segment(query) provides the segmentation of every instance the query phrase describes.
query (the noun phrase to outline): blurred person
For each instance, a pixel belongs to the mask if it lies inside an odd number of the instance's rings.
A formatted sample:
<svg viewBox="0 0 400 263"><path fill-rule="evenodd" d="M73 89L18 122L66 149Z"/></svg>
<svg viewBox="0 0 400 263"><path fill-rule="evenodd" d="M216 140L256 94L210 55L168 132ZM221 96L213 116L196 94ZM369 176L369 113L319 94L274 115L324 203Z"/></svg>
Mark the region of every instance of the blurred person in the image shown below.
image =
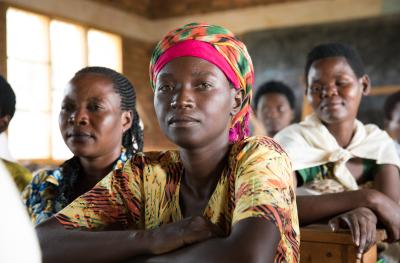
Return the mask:
<svg viewBox="0 0 400 263"><path fill-rule="evenodd" d="M65 143L75 156L65 162L58 169L39 171L34 177L23 193L24 202L34 224L39 224L64 208L76 198L89 190L106 175L111 171L119 168L135 153L142 150L143 144L143 137L139 122L139 118L136 108L136 96L135 89L126 77L111 69L103 67L86 67L77 72L66 88L59 116L59 124L61 133Z"/></svg>
<svg viewBox="0 0 400 263"><path fill-rule="evenodd" d="M8 82L0 75L0 134L3 134L7 129L11 120L14 116L16 103L16 97L14 92L12 88ZM0 157L10 174L14 180L18 189L22 191L32 178L32 176L28 169L13 161L4 157ZM9 148L5 144L5 140L0 146L5 147ZM2 150L8 153L5 149Z"/></svg>
<svg viewBox="0 0 400 263"><path fill-rule="evenodd" d="M392 94L386 99L384 106L384 123L385 129L393 139L396 147L396 149L400 157L400 91Z"/></svg>
<svg viewBox="0 0 400 263"><path fill-rule="evenodd" d="M298 208L300 224L305 225L323 220L330 219L329 223L334 231L342 227L349 227L360 258L376 241L376 228L379 223L386 229L391 242L400 240L400 179L399 175L400 161L392 141L386 132L371 124L365 125L356 119L357 114L362 97L369 93L371 86L369 77L365 72L364 65L357 51L349 45L338 43L329 43L316 46L308 54L305 68L306 96L314 111L303 122L289 126L274 137L287 152L292 161L297 180L298 192Z"/></svg>
<svg viewBox="0 0 400 263"><path fill-rule="evenodd" d="M281 130L291 124L294 118L295 102L295 97L292 90L288 86L281 82L277 81L270 81L261 85L256 92L254 99L254 107L257 119L263 123L267 136L272 137Z"/></svg>

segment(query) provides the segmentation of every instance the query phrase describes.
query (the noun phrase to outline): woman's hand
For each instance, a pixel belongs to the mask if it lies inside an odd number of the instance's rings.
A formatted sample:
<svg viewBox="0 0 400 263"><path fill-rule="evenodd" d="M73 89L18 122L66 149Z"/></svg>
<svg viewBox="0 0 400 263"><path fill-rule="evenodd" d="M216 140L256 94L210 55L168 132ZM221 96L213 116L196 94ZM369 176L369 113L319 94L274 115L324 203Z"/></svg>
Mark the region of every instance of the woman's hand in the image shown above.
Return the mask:
<svg viewBox="0 0 400 263"><path fill-rule="evenodd" d="M352 234L353 242L357 245L358 249L357 257L361 258L362 254L368 250L376 241L376 233L377 217L371 209L365 207L361 207L339 215L330 220L329 224L333 231L336 231L340 228L349 228Z"/></svg>
<svg viewBox="0 0 400 263"><path fill-rule="evenodd" d="M199 242L212 238L224 236L222 230L208 220L201 216L192 217L186 218L178 222L173 223L162 226L156 229L151 230L152 242L151 254L158 255L165 253L170 252L179 248L187 245Z"/></svg>

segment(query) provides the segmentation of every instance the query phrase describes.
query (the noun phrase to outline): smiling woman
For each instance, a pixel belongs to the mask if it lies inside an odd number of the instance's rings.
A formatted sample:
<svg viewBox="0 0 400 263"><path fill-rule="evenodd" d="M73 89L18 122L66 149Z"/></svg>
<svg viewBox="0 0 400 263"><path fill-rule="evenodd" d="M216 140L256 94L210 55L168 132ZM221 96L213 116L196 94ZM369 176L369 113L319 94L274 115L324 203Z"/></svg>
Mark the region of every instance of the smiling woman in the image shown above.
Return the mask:
<svg viewBox="0 0 400 263"><path fill-rule="evenodd" d="M356 50L350 46L340 43L329 43L316 46L308 55L305 73L307 83L306 94L314 112L301 123L290 126L278 133L275 137L283 146L291 158L298 181L299 191L298 201L299 219L303 225L329 219L332 229L337 230L341 225L350 228L354 243L358 248L359 258L375 241L376 229L379 222L385 227L392 241L400 239L400 179L399 175L400 161L392 141L389 136L375 125L362 123L356 119L357 113L362 97L370 92L370 80L364 69L362 61Z"/></svg>
<svg viewBox="0 0 400 263"><path fill-rule="evenodd" d="M192 23L172 31L161 40L154 51L150 66L151 85L155 93L154 104L159 123L164 133L178 146L179 150L136 154L123 167L106 177L90 191L77 199L53 218L37 227L44 253L44 261L55 262L63 255L63 260L70 262L82 261L82 254L86 262L231 262L233 257L236 262L298 262L299 245L298 222L290 163L284 151L272 139L265 137L248 137L248 121L253 83L253 66L245 46L227 29L212 25ZM62 242L63 246L56 246L54 241ZM86 231L70 231L65 229L78 229Z"/></svg>

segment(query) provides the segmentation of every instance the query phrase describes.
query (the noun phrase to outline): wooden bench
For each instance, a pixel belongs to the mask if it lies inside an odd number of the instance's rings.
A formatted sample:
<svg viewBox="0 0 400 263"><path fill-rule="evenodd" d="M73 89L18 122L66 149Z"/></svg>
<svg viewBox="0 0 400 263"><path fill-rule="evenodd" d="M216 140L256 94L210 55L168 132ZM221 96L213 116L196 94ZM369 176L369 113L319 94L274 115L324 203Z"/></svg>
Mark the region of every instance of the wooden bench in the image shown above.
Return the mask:
<svg viewBox="0 0 400 263"><path fill-rule="evenodd" d="M328 225L311 225L301 228L300 258L302 263L376 263L377 257L377 246L375 245L371 247L368 251L364 253L361 260L357 260L357 248L353 243L351 234L349 230L341 230L337 232L332 232ZM381 241L386 238L386 234L384 230L377 230L377 241Z"/></svg>

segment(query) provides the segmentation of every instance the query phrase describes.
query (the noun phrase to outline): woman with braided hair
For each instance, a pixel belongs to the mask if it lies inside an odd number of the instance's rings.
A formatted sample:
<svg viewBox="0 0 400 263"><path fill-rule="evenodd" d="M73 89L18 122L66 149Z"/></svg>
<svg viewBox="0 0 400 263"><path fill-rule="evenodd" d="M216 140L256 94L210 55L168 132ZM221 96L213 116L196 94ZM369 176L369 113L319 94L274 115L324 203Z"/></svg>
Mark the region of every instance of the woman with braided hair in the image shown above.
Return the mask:
<svg viewBox="0 0 400 263"><path fill-rule="evenodd" d="M91 190L75 200L51 219L36 227L42 248L45 262L86 262L299 262L299 232L295 197L290 163L284 151L269 137L248 137L248 123L253 83L253 69L251 59L244 44L228 30L219 26L193 23L169 32L157 45L153 53L150 65L150 81L154 94L154 105L159 124L165 135L178 146L178 150L135 154L123 167L108 175Z"/></svg>
<svg viewBox="0 0 400 263"><path fill-rule="evenodd" d="M65 92L59 117L59 123L62 136L66 144L74 156L62 164L58 169L41 171L36 174L29 185L24 190L23 197L32 221L36 224L41 223L62 209L79 196L89 190L109 172L122 166L125 161L138 151L142 150L143 146L142 131L139 125L139 118L136 108L136 96L134 88L127 78L121 74L111 69L103 67L86 67L77 72L70 82Z"/></svg>

